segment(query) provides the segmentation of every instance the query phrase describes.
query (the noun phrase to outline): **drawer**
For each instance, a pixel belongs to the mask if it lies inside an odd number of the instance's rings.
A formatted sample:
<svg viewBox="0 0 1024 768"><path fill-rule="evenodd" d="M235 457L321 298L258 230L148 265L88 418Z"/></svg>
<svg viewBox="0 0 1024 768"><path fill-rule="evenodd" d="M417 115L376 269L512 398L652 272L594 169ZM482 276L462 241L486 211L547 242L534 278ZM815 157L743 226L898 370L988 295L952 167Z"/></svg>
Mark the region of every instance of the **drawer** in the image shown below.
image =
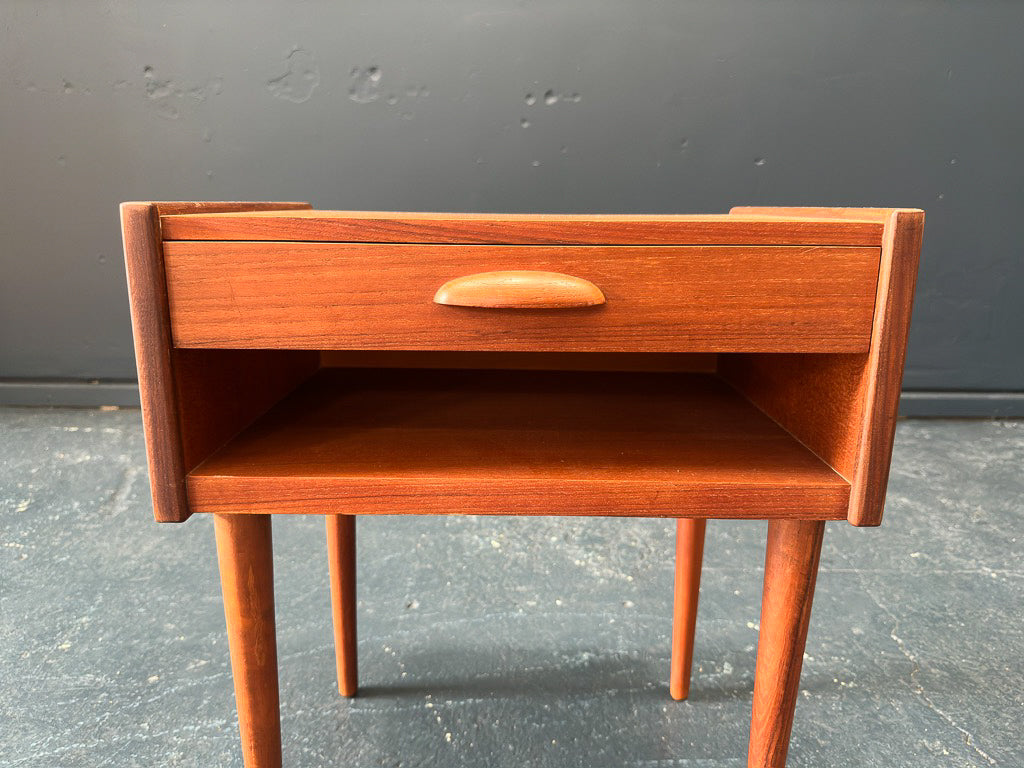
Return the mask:
<svg viewBox="0 0 1024 768"><path fill-rule="evenodd" d="M411 245L356 243L169 241L163 243L173 343L178 347L415 350L631 352L866 352L869 346L880 252L878 247L810 246ZM440 305L433 300L439 287L456 278L507 269L558 273L592 283L604 296L604 304L557 309L487 308Z"/></svg>

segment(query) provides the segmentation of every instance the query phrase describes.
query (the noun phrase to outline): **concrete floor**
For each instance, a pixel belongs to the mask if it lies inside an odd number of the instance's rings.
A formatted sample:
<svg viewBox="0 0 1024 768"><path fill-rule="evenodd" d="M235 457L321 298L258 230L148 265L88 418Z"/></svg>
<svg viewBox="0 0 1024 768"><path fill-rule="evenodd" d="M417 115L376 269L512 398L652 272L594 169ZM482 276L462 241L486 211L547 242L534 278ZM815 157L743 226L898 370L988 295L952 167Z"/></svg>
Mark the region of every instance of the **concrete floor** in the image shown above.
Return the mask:
<svg viewBox="0 0 1024 768"><path fill-rule="evenodd" d="M669 521L589 519L384 518L359 520L359 643L362 696L347 702L335 693L322 520L295 516L275 523L279 636L285 761L287 766L701 766L743 766L753 679L765 525L757 522L714 522L709 525L692 697L676 704L667 695L674 526ZM0 412L0 764L13 768L81 766L241 766L210 519L197 518L179 527L151 522L139 413L13 409ZM879 530L858 530L840 522L828 526L792 744L790 766L1024 766L1024 422L904 422L899 429L885 525Z"/></svg>

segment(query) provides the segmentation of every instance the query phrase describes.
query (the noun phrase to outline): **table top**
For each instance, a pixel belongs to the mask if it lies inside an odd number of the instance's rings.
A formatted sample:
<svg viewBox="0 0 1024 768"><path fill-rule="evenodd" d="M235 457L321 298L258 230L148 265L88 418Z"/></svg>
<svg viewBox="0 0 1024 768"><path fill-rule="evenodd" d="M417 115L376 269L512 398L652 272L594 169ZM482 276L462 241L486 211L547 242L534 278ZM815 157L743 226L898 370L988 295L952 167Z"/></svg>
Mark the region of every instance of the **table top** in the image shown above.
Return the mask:
<svg viewBox="0 0 1024 768"><path fill-rule="evenodd" d="M525 244L532 243L614 244L831 245L879 245L884 222L876 215L866 212L859 218L837 215L827 218L808 218L755 214L678 215L648 214L598 214L576 215L548 214L383 212L367 211L325 211L304 209L162 214L163 240L272 240L364 242Z"/></svg>

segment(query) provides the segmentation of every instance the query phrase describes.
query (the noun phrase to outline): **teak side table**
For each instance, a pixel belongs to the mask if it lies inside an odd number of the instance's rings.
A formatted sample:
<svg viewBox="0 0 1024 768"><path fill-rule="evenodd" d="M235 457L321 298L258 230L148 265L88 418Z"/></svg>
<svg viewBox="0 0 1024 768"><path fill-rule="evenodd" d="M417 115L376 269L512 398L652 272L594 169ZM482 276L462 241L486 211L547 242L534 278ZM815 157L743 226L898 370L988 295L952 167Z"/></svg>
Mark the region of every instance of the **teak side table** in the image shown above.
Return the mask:
<svg viewBox="0 0 1024 768"><path fill-rule="evenodd" d="M669 692L678 700L688 694L706 518L769 519L748 766L785 765L825 521L846 519L855 526L877 526L881 521L924 217L912 209L738 208L718 216L582 216L328 212L300 203L123 203L123 233L155 518L180 523L194 513L213 513L244 759L248 768L281 766L270 514L325 514L339 688L346 697L356 694L355 514L485 514L677 517L675 601Z"/></svg>

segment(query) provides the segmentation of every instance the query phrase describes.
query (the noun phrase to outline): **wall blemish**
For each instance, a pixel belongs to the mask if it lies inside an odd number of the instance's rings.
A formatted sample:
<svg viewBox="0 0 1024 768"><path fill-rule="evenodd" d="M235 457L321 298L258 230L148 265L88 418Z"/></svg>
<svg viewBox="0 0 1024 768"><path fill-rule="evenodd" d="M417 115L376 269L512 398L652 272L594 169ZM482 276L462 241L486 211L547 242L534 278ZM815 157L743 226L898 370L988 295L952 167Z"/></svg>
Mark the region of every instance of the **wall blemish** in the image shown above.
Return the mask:
<svg viewBox="0 0 1024 768"><path fill-rule="evenodd" d="M527 106L533 106L541 102L546 106L554 106L560 102L565 103L579 103L581 100L581 95L575 91L565 94L553 88L545 90L539 97L533 92L526 92L524 99Z"/></svg>
<svg viewBox="0 0 1024 768"><path fill-rule="evenodd" d="M172 80L156 80L153 68L149 66L144 67L145 91L148 98L152 100L159 100L167 97L173 95L175 88Z"/></svg>
<svg viewBox="0 0 1024 768"><path fill-rule="evenodd" d="M285 60L286 71L281 75L266 82L267 88L274 97L295 103L303 103L309 100L320 81L320 73L318 65L311 53L299 47L295 47L290 51Z"/></svg>
<svg viewBox="0 0 1024 768"><path fill-rule="evenodd" d="M358 103L370 103L377 100L380 95L380 82L382 78L382 72L379 66L372 65L365 68L355 67L349 72L353 82L349 90L349 99Z"/></svg>
<svg viewBox="0 0 1024 768"><path fill-rule="evenodd" d="M422 84L409 84L403 89L394 90L385 88L383 69L377 65L355 66L350 70L351 85L348 91L348 99L360 104L369 104L379 101L393 107L405 103L405 108L398 113L403 120L412 120L415 115L413 107L409 102L424 99L430 95L429 87Z"/></svg>
<svg viewBox="0 0 1024 768"><path fill-rule="evenodd" d="M224 88L220 77L212 78L203 85L193 86L180 85L170 78L164 79L157 78L153 67L147 64L143 69L145 94L147 99L155 103L157 114L167 119L178 119L180 115L179 106L186 95L196 103L205 102L210 96L220 94ZM120 90L125 82L120 80L114 83L114 90Z"/></svg>

